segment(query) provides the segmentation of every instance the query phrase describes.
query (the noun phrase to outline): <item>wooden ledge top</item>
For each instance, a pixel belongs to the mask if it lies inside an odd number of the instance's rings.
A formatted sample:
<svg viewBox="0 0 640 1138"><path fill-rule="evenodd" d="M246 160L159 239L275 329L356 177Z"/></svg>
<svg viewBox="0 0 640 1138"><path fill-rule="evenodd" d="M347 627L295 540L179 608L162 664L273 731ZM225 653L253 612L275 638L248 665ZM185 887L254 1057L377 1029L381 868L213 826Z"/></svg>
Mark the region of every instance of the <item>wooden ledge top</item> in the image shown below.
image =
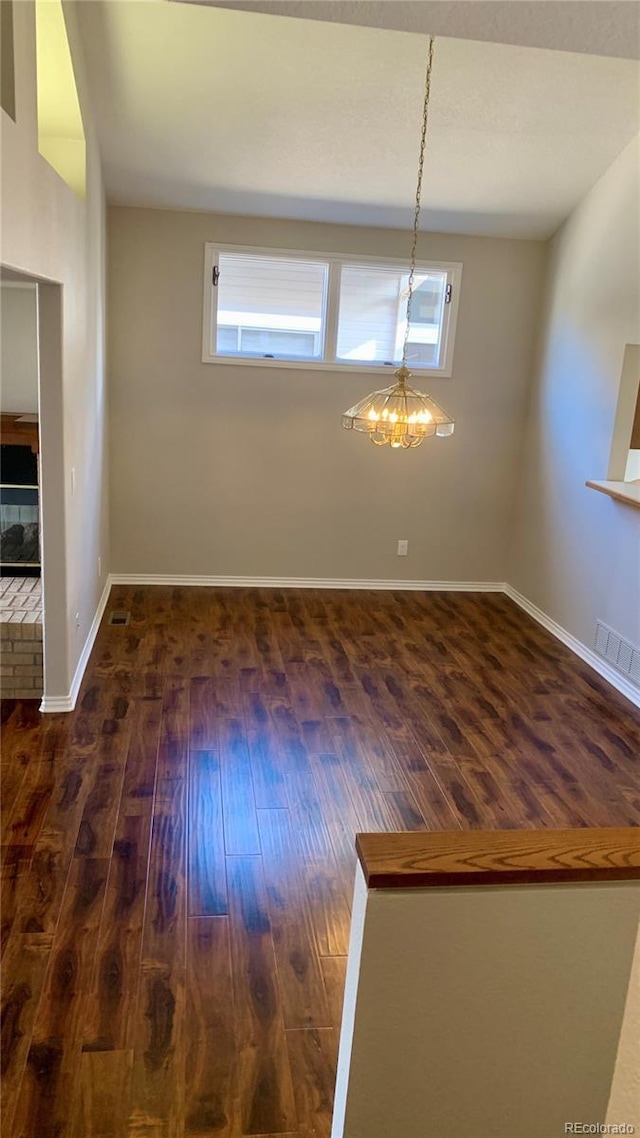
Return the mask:
<svg viewBox="0 0 640 1138"><path fill-rule="evenodd" d="M623 828L525 831L518 830L393 833L361 833L356 836L356 848L368 888L392 888L397 889L489 885L508 885L640 880L640 828Z"/></svg>

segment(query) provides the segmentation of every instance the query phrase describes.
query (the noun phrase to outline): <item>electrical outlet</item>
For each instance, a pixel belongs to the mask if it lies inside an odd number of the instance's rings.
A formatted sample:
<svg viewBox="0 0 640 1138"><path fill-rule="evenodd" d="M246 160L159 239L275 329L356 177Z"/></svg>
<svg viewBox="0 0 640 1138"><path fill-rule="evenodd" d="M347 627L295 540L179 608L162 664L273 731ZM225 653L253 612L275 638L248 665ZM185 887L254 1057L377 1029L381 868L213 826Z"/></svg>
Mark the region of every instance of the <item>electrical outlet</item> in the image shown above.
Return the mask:
<svg viewBox="0 0 640 1138"><path fill-rule="evenodd" d="M78 631L80 627L80 614L78 611L75 615L75 623L76 631Z"/></svg>
<svg viewBox="0 0 640 1138"><path fill-rule="evenodd" d="M408 540L398 540L397 547L397 556L408 556Z"/></svg>

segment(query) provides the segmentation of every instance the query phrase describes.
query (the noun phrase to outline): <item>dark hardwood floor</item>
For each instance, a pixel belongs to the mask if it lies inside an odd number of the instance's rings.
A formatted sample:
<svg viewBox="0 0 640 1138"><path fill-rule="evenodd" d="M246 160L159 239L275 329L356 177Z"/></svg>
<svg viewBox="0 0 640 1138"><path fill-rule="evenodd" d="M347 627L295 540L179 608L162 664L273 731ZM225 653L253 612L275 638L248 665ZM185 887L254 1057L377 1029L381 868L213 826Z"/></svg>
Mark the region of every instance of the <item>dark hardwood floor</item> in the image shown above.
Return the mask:
<svg viewBox="0 0 640 1138"><path fill-rule="evenodd" d="M3 704L2 796L3 1134L8 1138L237 1138L248 1135L329 1136L357 831L521 827L628 826L640 824L640 714L502 595L142 588L115 587L108 607L132 611L128 627L102 625L74 714L41 716L31 704Z"/></svg>

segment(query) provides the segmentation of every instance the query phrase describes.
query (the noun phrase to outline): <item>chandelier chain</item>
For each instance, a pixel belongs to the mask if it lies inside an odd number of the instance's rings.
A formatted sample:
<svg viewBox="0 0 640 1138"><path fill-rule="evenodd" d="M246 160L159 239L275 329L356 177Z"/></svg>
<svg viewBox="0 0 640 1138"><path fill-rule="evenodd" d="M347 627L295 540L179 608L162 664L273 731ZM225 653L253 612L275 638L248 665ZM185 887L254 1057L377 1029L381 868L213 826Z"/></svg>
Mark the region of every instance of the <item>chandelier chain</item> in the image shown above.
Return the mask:
<svg viewBox="0 0 640 1138"><path fill-rule="evenodd" d="M418 168L414 213L412 244L410 258L410 271L408 281L408 286L406 320L402 358L402 367L406 369L408 341L410 330L410 323L413 299L417 246L421 205L421 200L428 120L434 47L434 38L432 35L429 39L425 80L425 86Z"/></svg>
<svg viewBox="0 0 640 1138"><path fill-rule="evenodd" d="M394 449L411 449L421 446L425 439L433 436L446 437L453 434L455 423L448 413L429 396L407 384L412 375L406 364L416 271L416 262L427 133L434 48L434 37L429 37L427 54L418 168L410 261L406 294L407 302L402 361L395 373L396 382L392 386L371 393L343 414L342 425L345 429L366 433L372 443L378 446L388 445Z"/></svg>

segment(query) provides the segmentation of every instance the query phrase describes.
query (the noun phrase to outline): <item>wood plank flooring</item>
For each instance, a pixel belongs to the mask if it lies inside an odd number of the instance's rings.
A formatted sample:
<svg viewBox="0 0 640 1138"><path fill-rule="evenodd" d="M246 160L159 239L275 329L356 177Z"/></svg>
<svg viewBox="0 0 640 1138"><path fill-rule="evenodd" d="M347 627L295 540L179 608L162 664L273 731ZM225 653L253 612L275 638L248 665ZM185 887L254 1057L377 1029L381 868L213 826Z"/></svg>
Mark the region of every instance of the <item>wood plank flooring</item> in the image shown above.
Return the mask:
<svg viewBox="0 0 640 1138"><path fill-rule="evenodd" d="M631 826L640 825L640 714L502 595L147 588L117 587L108 608L131 610L131 624L101 629L74 714L41 716L33 704L3 703L2 798L2 1118L5 1138L247 1138L251 1135L329 1138L357 831L520 827Z"/></svg>

